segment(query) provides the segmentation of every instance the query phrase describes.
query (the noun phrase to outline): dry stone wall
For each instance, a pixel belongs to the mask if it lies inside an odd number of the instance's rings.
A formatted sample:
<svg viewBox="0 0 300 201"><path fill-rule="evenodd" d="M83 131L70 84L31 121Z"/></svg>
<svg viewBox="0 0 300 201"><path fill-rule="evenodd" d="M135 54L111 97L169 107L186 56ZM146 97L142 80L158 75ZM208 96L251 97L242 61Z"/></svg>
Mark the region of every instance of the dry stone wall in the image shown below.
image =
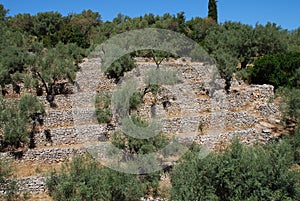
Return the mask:
<svg viewBox="0 0 300 201"><path fill-rule="evenodd" d="M20 191L28 191L31 193L38 193L47 192L46 181L47 178L42 176L43 175L35 175L35 176L19 178L17 179L17 183Z"/></svg>
<svg viewBox="0 0 300 201"><path fill-rule="evenodd" d="M269 99L273 96L273 86L269 85L254 85L248 86L235 80L232 81L232 86L228 94L223 89L225 81L219 78L215 82L215 87L208 83L211 81L209 65L204 63L194 63L187 60L176 60L162 63L162 66L177 71L181 83L174 86L162 86L156 98L151 94L145 96L145 104L140 107L138 113L146 118L150 118L153 112L158 116L162 116L163 132L175 134L189 132L196 134L198 133L199 124L203 123L208 133L211 128L219 128L221 133L227 130L244 129L253 127L264 118L271 118L278 123L279 110L277 105L273 103L269 103ZM76 144L101 141L106 141L112 130L105 124L101 125L97 124L96 116L94 106L96 91L111 91L121 86L114 83L113 80L107 79L99 70L100 59L90 59L81 65L81 70L78 74L77 79L80 87L76 93L68 96L64 96L60 95L55 98L56 108L48 108L45 122L44 129L49 131L51 136L51 145ZM144 87L142 76L148 69L156 67L154 63L147 62L142 58L138 58L137 63L139 68L125 74L124 82L127 77L134 76L139 82L139 87ZM37 136L36 141L37 145L44 145L48 143L44 132L40 132ZM113 127L118 127L118 122L114 122ZM169 102L165 108L163 102ZM157 100L153 106L153 99Z"/></svg>
<svg viewBox="0 0 300 201"><path fill-rule="evenodd" d="M160 66L173 70L177 70L180 83L173 86L167 86L163 85L156 98L157 100L154 106L155 113L162 116L163 132L171 134L176 134L180 136L190 137L190 139L195 139L200 135L210 135L214 134L214 138L221 140L227 135L233 135L234 133L248 141L253 141L260 135L260 139L265 139L265 142L269 140L272 130L267 131L259 123L263 121L267 121L277 125L280 121L280 113L276 104L270 103L270 99L274 96L274 88L270 85L248 85L234 79L231 81L232 85L228 94L224 89L225 81L217 77L212 84L212 79L210 67L208 64L177 60L178 61L165 62ZM156 67L154 63L146 62L142 58L137 59L139 68L125 74L125 77L133 77L140 82L138 87L143 88L141 75L146 74L147 70ZM138 113L146 118L151 117L153 101L149 101L149 103L141 106ZM199 132L199 126L201 123L203 127L204 132ZM168 102L167 107L161 107L164 101ZM239 131L243 131L243 135L239 135ZM202 139L207 139L203 136Z"/></svg>
<svg viewBox="0 0 300 201"><path fill-rule="evenodd" d="M26 151L22 157L21 160L31 161L40 163L55 163L62 162L69 158L70 158L75 154L81 154L85 151L75 148L46 148L42 149L34 150L34 149Z"/></svg>
<svg viewBox="0 0 300 201"><path fill-rule="evenodd" d="M40 193L47 192L46 181L47 178L40 175L36 175L34 176L26 177L14 179L14 180L18 186L20 192L28 192L32 194L36 193ZM0 186L0 195L3 195L5 192L5 186ZM7 182L10 182L12 180L7 180Z"/></svg>
<svg viewBox="0 0 300 201"><path fill-rule="evenodd" d="M269 101L274 95L273 86L267 85L254 85L248 86L241 82L234 80L228 94L224 89L225 81L218 77L212 84L210 64L204 63L194 63L187 59L165 61L160 66L176 71L180 82L175 85L162 85L156 96L149 92L144 96L144 102L136 112L146 120L154 116L161 118L162 130L165 134L176 135L182 141L194 141L201 144L213 141L218 142L227 141L237 136L246 143L251 143L255 141L266 142L274 138L272 127L280 123L280 113L278 109L278 105ZM97 124L94 104L96 92L107 91L112 92L120 87L128 77L135 77L138 83L138 89L145 87L142 76L150 69L156 67L155 62L149 62L142 58L136 58L138 68L126 73L121 83L115 84L113 79L108 79L99 71L101 59L93 58L81 63L81 69L77 74L77 81L78 87L73 89L74 94L55 96L56 108L51 108L44 97L38 97L46 106L46 115L43 126L39 127L40 131L35 134L36 149L31 149L20 154L20 162L25 160L37 163L58 163L70 158L75 154L84 154L90 145L96 143L104 147L110 136L121 125L116 115L114 115L111 124ZM44 178L39 176L20 179L25 189L36 192L45 190ZM0 154L3 156L8 154Z"/></svg>
<svg viewBox="0 0 300 201"><path fill-rule="evenodd" d="M99 59L93 59L88 62L81 65L82 70L78 72L77 81L79 87L75 94L73 94L66 96L59 95L55 97L55 103L57 107L54 108L46 107L47 116L45 117L44 124L40 132L36 134L35 142L39 146L49 145L54 146L54 145L79 144L98 141L105 141L107 133L106 125L99 125L97 121L94 105L95 98L97 87L99 82L107 86L112 85L113 81L106 79L101 73L97 73L99 70ZM45 135L45 130L50 136L50 140Z"/></svg>
<svg viewBox="0 0 300 201"><path fill-rule="evenodd" d="M262 121L271 121L271 123L279 123L280 115L277 104L268 102L273 95L273 86L267 85L254 85L248 86L235 80L232 81L232 86L229 93L224 92L224 80L218 78L215 82L213 87L210 83L211 79L209 64L203 63L194 63L187 59L179 59L164 62L160 65L168 69L176 70L181 83L171 86L163 85L155 98L151 92L145 95L144 99L145 103L140 108L138 113L146 118L150 118L154 114L162 117L163 131L170 134L182 134L186 133L199 134L199 124L204 124L204 133L210 133L211 128L218 128L220 132L226 132L226 130L243 130L249 128L255 128L255 125ZM40 127L40 131L35 134L35 142L38 147L82 144L92 142L100 142L107 141L114 128L118 128L119 123L115 121L113 125L99 124L97 123L94 105L95 96L97 91L112 91L121 86L119 84L115 84L113 80L107 78L99 71L101 59L93 58L81 64L81 69L77 75L77 82L79 87L73 89L74 94L66 95L56 95L55 100L56 108L50 108L44 97L39 97L41 101L45 104L47 114L44 120L44 125ZM139 81L139 87L144 87L142 76L148 70L157 66L153 63L149 62L142 58L136 58L137 62L138 68L126 73L124 80L128 77L133 76Z"/></svg>

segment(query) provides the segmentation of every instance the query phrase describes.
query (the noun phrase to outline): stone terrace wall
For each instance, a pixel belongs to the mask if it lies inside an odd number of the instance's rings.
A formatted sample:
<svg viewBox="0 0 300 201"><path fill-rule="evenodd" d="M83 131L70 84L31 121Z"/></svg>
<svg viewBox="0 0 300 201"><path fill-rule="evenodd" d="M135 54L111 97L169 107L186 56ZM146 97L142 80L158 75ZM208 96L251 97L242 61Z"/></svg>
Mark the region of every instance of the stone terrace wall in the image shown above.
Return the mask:
<svg viewBox="0 0 300 201"><path fill-rule="evenodd" d="M48 191L46 186L46 182L47 178L42 176L43 175L35 175L35 176L19 178L18 177L17 182L20 188L18 189L21 191L29 191L31 194L36 193L46 192Z"/></svg>
<svg viewBox="0 0 300 201"><path fill-rule="evenodd" d="M155 105L156 113L167 115L167 119L163 121L163 130L169 133L181 133L190 130L195 133L200 122L204 123L206 128L214 127L216 126L234 129L244 129L252 127L264 118L272 118L276 120L279 113L277 105L268 102L270 97L274 96L273 86L269 85L256 85L246 86L233 79L230 93L226 93L222 88L224 85L224 80L220 79L216 81L219 86L215 91L211 92L207 83L210 79L208 68L207 64L185 62L180 60L162 63L165 66L178 71L181 79L185 80L182 86L167 87L165 92L158 95L158 100L170 99L185 90L185 88L193 90L194 96L184 98L184 102L172 102L166 110L160 105ZM57 110L49 109L46 124L50 129L52 140L52 145L85 143L91 141L106 141L110 131L105 124L101 125L96 125L93 101L95 90L114 90L117 86L102 75L98 87L88 85L88 81L92 82L101 75L82 72L82 75L91 76L91 80L84 80L83 84L86 91L83 93L77 93L70 96L59 96L56 100L57 108L66 107L76 107L76 109L64 110ZM149 63L143 63L143 59L139 59L139 69L129 72L124 76L136 76L136 80L140 80L139 75L144 71L156 65ZM148 105L142 105L139 113L151 118L151 107ZM82 65L87 68L89 73L94 70L88 63L99 62L91 60ZM220 110L222 113L214 117L209 113ZM74 127L74 115L76 115L76 122L76 127ZM91 126L77 126L81 124Z"/></svg>
<svg viewBox="0 0 300 201"><path fill-rule="evenodd" d="M171 86L162 86L162 90L158 94L156 98L156 103L153 108L153 96L150 92L146 99L148 102L141 106L138 112L146 118L150 117L153 110L158 114L163 116L163 131L172 134L179 134L181 137L185 133L195 139L195 135L200 135L198 129L200 123L204 125L204 135L209 135L213 132L219 132L214 134L219 137L226 135L229 130L232 134L236 131L242 130L245 134L239 135L249 139L253 134L253 139L260 135L268 142L269 136L267 138L259 122L267 121L271 121L271 123L278 124L280 120L280 113L277 105L268 101L274 96L274 87L270 85L247 85L234 79L232 80L229 94L224 90L224 86L225 81L217 77L213 85L211 84L210 65L203 63L193 63L188 61L178 60L177 61L165 62L161 66L172 70L176 70L181 83ZM156 68L155 64L139 58L137 59L139 68L126 73L124 77L129 77L133 76L139 82L138 87L144 88L142 81L141 75L151 68ZM163 101L168 101L167 107L162 107Z"/></svg>
<svg viewBox="0 0 300 201"><path fill-rule="evenodd" d="M35 162L50 163L55 163L62 162L69 158L70 158L75 154L80 154L84 153L84 150L79 149L75 148L46 148L42 149L34 150L34 149L26 151L22 157L21 160L31 161Z"/></svg>
<svg viewBox="0 0 300 201"><path fill-rule="evenodd" d="M216 126L234 129L245 129L253 127L258 123L264 119L271 120L277 124L279 114L278 105L269 102L269 98L274 96L273 86L269 85L255 85L247 86L242 84L235 80L232 81L232 86L229 93L224 92L224 80L220 79L216 82L218 86L212 92L210 84L209 65L204 63L195 63L178 59L173 61L163 62L162 66L178 71L179 78L184 82L175 86L163 86L157 97L157 103L155 107L151 107L152 102L146 103L142 106L138 112L148 118L151 117L151 110L155 110L156 114L165 116L163 119L163 131L174 134L188 131L196 133L200 123L204 123L206 131ZM96 91L102 91L113 90L119 87L111 80L106 78L99 70L100 59L91 59L81 64L81 70L77 79L80 86L79 90L74 89L75 94L65 95L57 95L55 98L56 108L50 108L44 96L38 98L45 104L47 115L44 120L44 125L40 127L40 131L35 134L35 142L38 147L64 145L72 145L93 142L99 142L106 141L108 136L112 132L111 127L117 127L117 121L115 125L98 124L96 118L94 106L94 99ZM141 81L140 75L150 68L156 67L154 63L148 62L142 58L137 59L139 68L126 73L125 76L134 76L137 80ZM147 93L144 99L153 99L153 95ZM162 102L169 101L167 108L164 108ZM219 110L220 114L213 116L211 112L218 112Z"/></svg>
<svg viewBox="0 0 300 201"><path fill-rule="evenodd" d="M12 158L16 159L16 162L20 162L21 164L24 160L26 161L30 161L36 163L56 163L63 162L67 159L68 159L72 158L75 154L78 155L83 155L87 151L83 148L73 148L69 147L71 148L52 148L34 149L30 149L26 151L16 152L10 152L0 153L0 157L5 157Z"/></svg>
<svg viewBox="0 0 300 201"><path fill-rule="evenodd" d="M162 130L168 134L177 134L182 141L195 141L200 144L212 141L220 142L230 140L234 136L238 136L246 143L251 143L255 141L268 142L273 136L266 122L275 124L279 123L280 113L276 104L269 102L270 97L274 97L273 86L267 85L254 85L248 86L233 79L229 94L224 91L225 81L219 78L215 82L213 88L210 84L209 64L203 63L193 63L188 60L178 60L163 62L162 66L178 71L178 76L182 82L175 86L162 86L156 98L150 92L144 96L145 102L137 112L147 118L152 116L153 108L158 116L162 114ZM66 96L58 94L55 98L56 108L50 108L44 96L39 98L45 105L47 115L44 120L44 125L40 127L40 131L35 134L35 142L39 149L29 149L29 150L14 156L4 153L0 154L2 156L20 157L19 162L26 160L36 163L60 163L76 154L84 154L89 143L103 142L107 141L110 134L119 126L115 116L113 125L97 124L94 108L94 99L97 91L112 91L120 87L112 80L105 77L99 70L100 59L91 59L81 64L81 69L76 76L80 89L73 89L74 93ZM32 177L20 178L19 182L23 188L32 192L45 192L45 178L38 175ZM137 64L139 68L126 73L125 77L135 76L137 81L142 82L141 75L148 69L157 66L152 62L148 62L142 58L137 58ZM204 124L203 133L199 132L199 123ZM155 107L151 107L155 98L157 99ZM67 148L58 147L62 145L72 145ZM163 102L168 102L167 107L163 106ZM140 82L139 88L145 87ZM104 147L101 143L99 146Z"/></svg>
<svg viewBox="0 0 300 201"><path fill-rule="evenodd" d="M39 193L47 192L48 190L46 186L46 179L48 178L41 176L43 175L37 175L33 176L20 178L15 179L16 182L19 188L19 191L22 192L28 192L32 194ZM5 189L4 186L0 186L0 195L2 195L5 193L4 190ZM8 181L10 181L9 179Z"/></svg>

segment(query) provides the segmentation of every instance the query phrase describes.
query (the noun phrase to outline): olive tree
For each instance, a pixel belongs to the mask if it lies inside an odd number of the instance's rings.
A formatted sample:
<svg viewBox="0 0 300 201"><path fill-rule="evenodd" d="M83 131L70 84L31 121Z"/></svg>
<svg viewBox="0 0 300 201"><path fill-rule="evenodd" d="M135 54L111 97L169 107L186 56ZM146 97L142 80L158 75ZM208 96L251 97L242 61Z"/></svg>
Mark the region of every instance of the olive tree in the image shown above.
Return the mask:
<svg viewBox="0 0 300 201"><path fill-rule="evenodd" d="M122 200L139 200L143 195L143 185L136 175L132 175L115 171L105 167L101 167L97 162L89 156L84 157L76 157L70 162L65 164L59 173L53 172L47 181L47 186L51 197L55 200L63 201L66 200Z"/></svg>
<svg viewBox="0 0 300 201"><path fill-rule="evenodd" d="M299 173L292 169L293 162L292 157L291 150L288 144L284 142L278 144L262 145L252 146L248 147L235 140L229 148L224 153L212 153L203 159L197 157L182 163L176 166L171 174L171 180L172 186L171 195L173 200L265 200L296 200L300 193L299 183Z"/></svg>
<svg viewBox="0 0 300 201"><path fill-rule="evenodd" d="M24 94L19 100L12 101L14 100L9 100L2 98L0 99L1 103L0 110L1 111L0 116L0 127L2 132L1 141L1 149L7 148L13 150L28 145L31 147L35 146L29 143L33 143L32 139L29 139L35 137L31 135L35 132L36 126L38 124L43 124L42 117L44 114L44 110L43 105L39 102L35 96L31 95Z"/></svg>
<svg viewBox="0 0 300 201"><path fill-rule="evenodd" d="M75 79L75 74L78 69L78 64L81 60L83 55L83 51L75 44L68 44L58 43L55 48L52 48L44 51L40 43L36 43L34 48L35 50L34 54L31 54L30 61L28 64L27 71L29 75L33 78L31 81L31 85L37 88L43 87L46 92L47 96L47 100L52 106L54 103L54 99L55 95L60 94L69 93L65 91L64 84L67 83L73 83ZM62 84L58 84L60 80Z"/></svg>

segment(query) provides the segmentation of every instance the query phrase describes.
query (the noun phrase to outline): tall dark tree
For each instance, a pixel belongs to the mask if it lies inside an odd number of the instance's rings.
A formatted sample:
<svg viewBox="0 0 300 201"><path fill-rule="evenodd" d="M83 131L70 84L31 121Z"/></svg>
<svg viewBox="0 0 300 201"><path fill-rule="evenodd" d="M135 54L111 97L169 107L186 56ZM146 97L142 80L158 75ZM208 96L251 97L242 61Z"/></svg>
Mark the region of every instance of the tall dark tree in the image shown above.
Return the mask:
<svg viewBox="0 0 300 201"><path fill-rule="evenodd" d="M9 11L10 10L5 9L3 5L4 4L0 4L0 21L2 22L6 20L6 16Z"/></svg>
<svg viewBox="0 0 300 201"><path fill-rule="evenodd" d="M216 24L218 21L217 6L217 0L209 0L208 7L208 17L211 17L214 21L215 19Z"/></svg>

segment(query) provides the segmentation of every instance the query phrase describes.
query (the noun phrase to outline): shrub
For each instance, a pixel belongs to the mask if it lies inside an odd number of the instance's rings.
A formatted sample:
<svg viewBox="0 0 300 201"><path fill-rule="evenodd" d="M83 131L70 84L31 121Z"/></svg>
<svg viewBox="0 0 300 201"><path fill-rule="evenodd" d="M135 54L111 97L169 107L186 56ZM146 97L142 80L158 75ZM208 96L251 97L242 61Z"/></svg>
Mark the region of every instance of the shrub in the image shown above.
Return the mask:
<svg viewBox="0 0 300 201"><path fill-rule="evenodd" d="M161 171L157 171L152 173L148 173L151 169L152 165L156 165L157 158L151 154L159 151L167 145L168 141L165 135L161 132L154 136L147 139L139 139L128 135L122 131L115 131L110 139L113 145L119 149L122 149L122 155L120 163L126 163L130 164L131 162L138 163L136 164L139 168L139 172L140 174L139 178L143 184L144 189L146 194L154 196L158 195L159 182ZM138 130L140 135L143 135L143 132L147 132L149 127L153 132L152 126L156 127L143 120L137 116L132 116L131 120ZM153 162L156 164L151 164Z"/></svg>
<svg viewBox="0 0 300 201"><path fill-rule="evenodd" d="M117 82L120 78L121 77L123 76L125 72L132 70L135 66L134 60L132 58L129 54L123 56L111 64L111 65L105 72L109 78L115 78Z"/></svg>
<svg viewBox="0 0 300 201"><path fill-rule="evenodd" d="M281 108L280 107L282 114L283 112L283 123L284 121L286 127L289 127L289 135L286 137L292 148L293 153L295 162L299 164L300 164L300 89L294 88L282 88L276 92L282 97Z"/></svg>
<svg viewBox="0 0 300 201"><path fill-rule="evenodd" d="M112 114L110 110L111 109L104 109L98 108L97 110L96 108L97 119L98 123L109 123L111 120Z"/></svg>
<svg viewBox="0 0 300 201"><path fill-rule="evenodd" d="M225 152L216 154L211 152L205 159L196 158L182 163L176 166L171 174L171 180L172 186L171 195L173 200L263 200L296 200L300 195L299 183L299 174L291 169L293 162L290 148L287 143L272 144L264 146L260 145L252 147L246 147L236 140L232 144Z"/></svg>
<svg viewBox="0 0 300 201"><path fill-rule="evenodd" d="M165 135L161 132L153 137L146 139L138 139L130 136L120 131L116 131L113 135L111 139L112 143L117 147L121 149L123 149L129 153L138 154L146 154L159 151L159 150L167 145L167 139ZM144 128L144 132L147 132L146 127L151 126L148 123L137 116L132 116L134 117L131 117L132 122L139 128L140 127ZM155 127L155 125L152 126Z"/></svg>
<svg viewBox="0 0 300 201"><path fill-rule="evenodd" d="M131 96L129 100L129 107L131 110L135 110L142 104L143 100L143 94L140 92L134 92Z"/></svg>
<svg viewBox="0 0 300 201"><path fill-rule="evenodd" d="M102 92L104 93L99 93L96 97L95 103L96 111L96 112L98 123L108 123L110 122L112 117L112 113L110 108L111 102L111 96L107 93L106 93Z"/></svg>
<svg viewBox="0 0 300 201"><path fill-rule="evenodd" d="M101 167L95 160L88 156L84 157L75 157L73 161L64 165L60 173L53 172L47 181L47 186L51 197L55 200L63 201L70 200L125 200L123 201L139 200L143 195L143 190L141 182L136 175L132 175L115 171L105 167Z"/></svg>
<svg viewBox="0 0 300 201"><path fill-rule="evenodd" d="M206 124L202 121L200 121L198 127L198 132L199 130L200 134L203 134L204 129L205 125Z"/></svg>
<svg viewBox="0 0 300 201"><path fill-rule="evenodd" d="M250 69L250 82L257 84L272 84L277 90L280 86L293 87L299 87L300 82L299 78L300 72L300 53L296 52L291 52L293 53L282 54L270 55L266 55L259 58L254 62L254 67Z"/></svg>
<svg viewBox="0 0 300 201"><path fill-rule="evenodd" d="M155 96L157 96L157 95L159 91L159 85L155 84L150 84L149 87L150 92Z"/></svg>
<svg viewBox="0 0 300 201"><path fill-rule="evenodd" d="M1 201L3 199L10 201L21 200L25 200L29 199L28 193L26 192L21 193L19 190L19 186L16 181L16 180L12 178L13 174L14 166L13 168L12 162L10 159L4 158L0 158L0 183L1 191L3 190L3 193L1 192L0 197Z"/></svg>
<svg viewBox="0 0 300 201"><path fill-rule="evenodd" d="M12 149L16 149L20 147L24 147L24 145L28 145L28 142L31 140L30 133L34 133L35 127L38 123L42 124L42 120L41 116L44 115L44 109L42 104L38 100L35 96L26 94L21 97L19 101L14 101L5 99L0 96L0 104L1 102L0 111L0 128L4 134L0 138L1 145L1 149L8 148Z"/></svg>

